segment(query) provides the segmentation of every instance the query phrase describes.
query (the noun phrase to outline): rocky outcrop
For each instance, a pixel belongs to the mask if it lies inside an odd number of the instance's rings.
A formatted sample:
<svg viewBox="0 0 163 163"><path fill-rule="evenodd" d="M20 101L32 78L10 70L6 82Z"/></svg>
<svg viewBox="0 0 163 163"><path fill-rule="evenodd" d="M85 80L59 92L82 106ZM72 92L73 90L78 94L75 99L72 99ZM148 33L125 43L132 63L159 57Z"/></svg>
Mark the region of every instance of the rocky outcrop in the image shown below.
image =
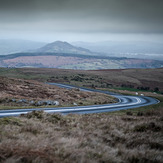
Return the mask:
<svg viewBox="0 0 163 163"><path fill-rule="evenodd" d="M15 99L13 99L5 101L7 102L10 103L8 102L18 103L24 105L24 104L27 105L41 106L45 105L45 106L49 105L53 105L58 106L59 104L59 102L58 101L46 100L35 101L33 100L30 101L26 99L17 99L19 100Z"/></svg>

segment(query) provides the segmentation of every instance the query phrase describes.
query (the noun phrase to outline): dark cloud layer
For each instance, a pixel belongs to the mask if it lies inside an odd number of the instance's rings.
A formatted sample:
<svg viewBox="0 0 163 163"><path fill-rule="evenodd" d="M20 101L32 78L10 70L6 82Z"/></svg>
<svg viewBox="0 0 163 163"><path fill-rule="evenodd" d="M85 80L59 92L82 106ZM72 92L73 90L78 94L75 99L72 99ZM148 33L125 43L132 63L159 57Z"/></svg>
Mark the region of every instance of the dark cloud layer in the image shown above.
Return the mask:
<svg viewBox="0 0 163 163"><path fill-rule="evenodd" d="M65 32L88 33L152 33L163 33L163 0L0 0L0 31L17 31L15 30L24 31L38 31L46 33L47 30L49 33L58 32Z"/></svg>

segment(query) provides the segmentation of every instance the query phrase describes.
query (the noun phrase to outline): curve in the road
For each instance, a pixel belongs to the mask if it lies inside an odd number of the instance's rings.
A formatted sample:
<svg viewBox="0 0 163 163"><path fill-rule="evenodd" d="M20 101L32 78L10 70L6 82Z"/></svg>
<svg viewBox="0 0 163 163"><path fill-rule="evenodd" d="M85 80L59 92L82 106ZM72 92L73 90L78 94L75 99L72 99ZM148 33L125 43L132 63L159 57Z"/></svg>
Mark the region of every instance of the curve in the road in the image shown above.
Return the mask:
<svg viewBox="0 0 163 163"><path fill-rule="evenodd" d="M43 110L48 113L64 113L62 114L75 113L82 114L95 113L108 112L121 110L135 108L159 103L159 100L158 100L154 98L143 96L128 96L115 93L107 91L95 90L96 89L81 88L69 85L54 83L49 83L47 84L59 86L60 87L69 89L74 88L78 88L82 91L98 92L111 95L118 99L119 101L118 103L110 104L97 105L85 106L66 107L45 108L25 109L7 110L1 110L0 113L0 117L14 116L18 116L21 114L25 114L32 111L37 110Z"/></svg>

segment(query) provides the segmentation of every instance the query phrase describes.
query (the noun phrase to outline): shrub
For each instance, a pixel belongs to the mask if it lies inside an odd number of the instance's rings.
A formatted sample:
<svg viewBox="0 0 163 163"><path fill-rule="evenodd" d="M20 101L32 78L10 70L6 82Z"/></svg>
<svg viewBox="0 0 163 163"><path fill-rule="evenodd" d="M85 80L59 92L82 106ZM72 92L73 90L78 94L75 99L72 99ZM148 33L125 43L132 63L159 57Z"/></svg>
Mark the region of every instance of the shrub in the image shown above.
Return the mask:
<svg viewBox="0 0 163 163"><path fill-rule="evenodd" d="M142 125L137 125L134 127L134 131L139 132L143 132L147 131L147 127L146 124L140 124Z"/></svg>
<svg viewBox="0 0 163 163"><path fill-rule="evenodd" d="M133 113L129 111L128 112L127 110L126 115L133 115Z"/></svg>
<svg viewBox="0 0 163 163"><path fill-rule="evenodd" d="M42 111L35 111L37 110L31 112L29 113L20 115L27 118L29 119L32 118L42 119L43 117L44 111L40 110Z"/></svg>
<svg viewBox="0 0 163 163"><path fill-rule="evenodd" d="M137 114L137 116L143 116L144 114L144 113L139 111Z"/></svg>
<svg viewBox="0 0 163 163"><path fill-rule="evenodd" d="M4 117L6 118L1 118L0 121L0 125L7 125L8 124L21 126L21 121L18 119L14 117Z"/></svg>
<svg viewBox="0 0 163 163"><path fill-rule="evenodd" d="M161 127L156 125L154 122L150 122L148 125L148 129L154 131L155 132L159 132L161 129Z"/></svg>
<svg viewBox="0 0 163 163"><path fill-rule="evenodd" d="M149 144L150 148L152 149L163 150L163 145L156 142L152 142L150 143Z"/></svg>
<svg viewBox="0 0 163 163"><path fill-rule="evenodd" d="M21 130L21 132L29 132L33 134L34 135L36 135L40 133L40 126L33 125L29 124L27 124L27 125L22 127Z"/></svg>
<svg viewBox="0 0 163 163"><path fill-rule="evenodd" d="M161 127L156 125L154 122L150 122L149 124L145 124L137 125L134 127L134 131L139 132L144 132L148 130L150 130L154 132L159 132L161 129Z"/></svg>

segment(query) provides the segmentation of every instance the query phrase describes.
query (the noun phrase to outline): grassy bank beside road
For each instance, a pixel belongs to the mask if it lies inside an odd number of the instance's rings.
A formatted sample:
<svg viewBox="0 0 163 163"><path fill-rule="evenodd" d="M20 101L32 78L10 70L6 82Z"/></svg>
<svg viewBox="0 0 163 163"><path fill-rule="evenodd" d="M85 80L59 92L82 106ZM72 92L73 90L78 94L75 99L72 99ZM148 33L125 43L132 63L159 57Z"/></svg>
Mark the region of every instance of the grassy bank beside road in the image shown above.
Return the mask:
<svg viewBox="0 0 163 163"><path fill-rule="evenodd" d="M115 103L116 101L114 97L105 94L89 92L80 91L79 89L72 89L68 90L63 88L56 87L56 86L38 82L38 81L19 79L3 77L0 77L0 110L7 109L26 108L49 107L57 107L83 105L93 105L98 104Z"/></svg>
<svg viewBox="0 0 163 163"><path fill-rule="evenodd" d="M81 162L79 161L88 162L124 162L128 163L133 162L154 162L161 163L163 159L163 144L162 140L163 132L163 128L162 124L163 120L163 115L162 102L158 105L154 105L149 108L145 108L123 111L112 113L93 114L83 115L68 115L64 116L56 114L48 114L36 111L16 118L0 118L0 136L1 140L0 145L0 162L41 162L45 163L54 162Z"/></svg>

